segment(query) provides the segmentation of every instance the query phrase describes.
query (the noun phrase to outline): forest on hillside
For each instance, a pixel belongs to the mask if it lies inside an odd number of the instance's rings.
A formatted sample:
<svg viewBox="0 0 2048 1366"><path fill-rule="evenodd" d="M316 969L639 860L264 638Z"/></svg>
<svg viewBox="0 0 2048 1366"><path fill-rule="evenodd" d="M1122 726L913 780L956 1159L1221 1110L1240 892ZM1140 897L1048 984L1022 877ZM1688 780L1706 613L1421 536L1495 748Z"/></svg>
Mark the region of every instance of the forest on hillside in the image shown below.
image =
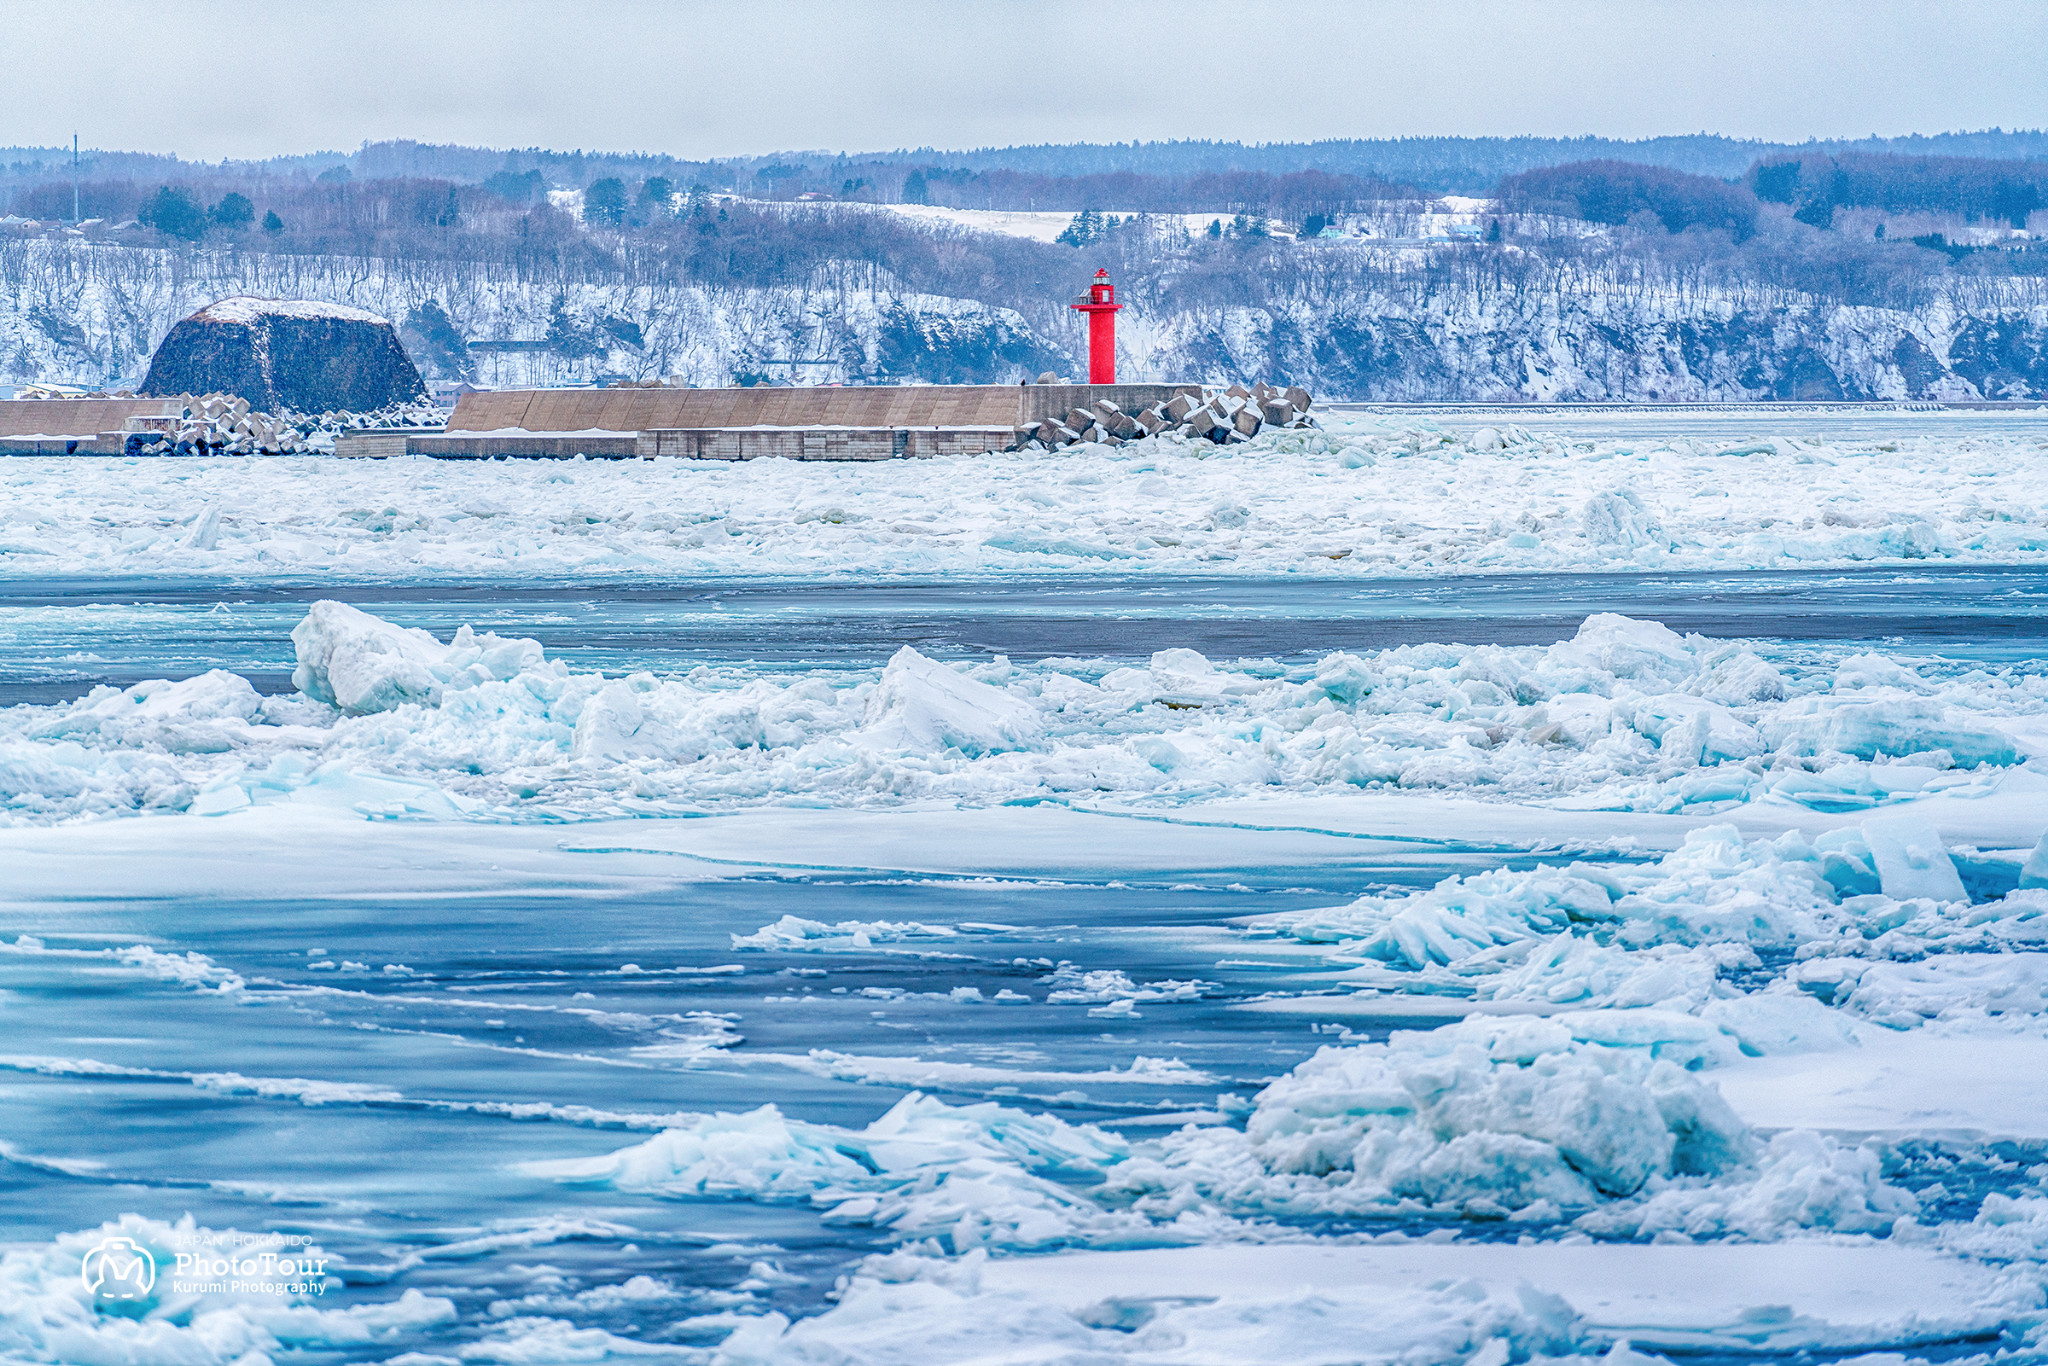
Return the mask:
<svg viewBox="0 0 2048 1366"><path fill-rule="evenodd" d="M537 175L553 188L580 189L599 179L659 177L735 190L787 186L789 193L836 193L851 180L893 196L914 169L958 173L1010 172L1029 177L1064 179L1125 175L1179 178L1234 172L1280 176L1309 171L1410 185L1432 194L1487 195L1503 176L1576 161L1611 160L1733 180L1759 161L1850 153L2015 160L2048 159L2048 130L1992 130L1789 144L1698 134L1629 140L1589 137L1415 137L1256 144L1203 140L1108 144L1053 144L960 150L922 148L880 152L781 152L757 156L689 160L658 153L490 148L400 140L366 142L354 152L326 151L220 163L189 161L172 155L86 149L78 172L84 180L187 181L229 176L243 178L443 179L478 185L496 175ZM0 202L22 188L74 179L70 148L0 146Z"/></svg>
<svg viewBox="0 0 2048 1366"><path fill-rule="evenodd" d="M476 272L536 286L603 281L631 286L697 285L768 288L830 275L1023 310L1062 294L1084 247L1159 307L1255 304L1274 297L1338 298L1353 290L1433 296L1453 282L1483 292L1566 294L1586 276L1650 288L1910 309L2048 271L2048 251L2032 236L1971 245L1990 228L2024 228L2048 197L2048 162L1857 155L1757 161L1735 182L1631 163L1595 161L1520 173L1501 180L1485 239L1417 257L1275 234L1355 220L1387 224L1380 237L1398 237L1424 203L1410 187L1319 172L1077 177L1054 202L1060 209L1117 206L1136 214L1080 216L1063 244L946 229L852 202L760 200L660 177L593 181L574 204L555 204L538 176L499 174L482 184L412 177L378 179L233 176L164 184L112 179L79 186L80 212L100 221L85 238L149 244L177 253L219 252L399 260L423 272ZM998 206L1053 193L1061 183L1009 171L925 180L921 202L954 202L989 179L1018 190ZM56 183L16 192L14 213L43 222L69 213L73 187ZM1182 232L1148 214L1216 213L1214 235Z"/></svg>
<svg viewBox="0 0 2048 1366"><path fill-rule="evenodd" d="M13 192L14 227L0 229L0 277L15 303L0 319L0 374L118 376L133 368L177 316L212 291L327 298L393 313L431 377L495 382L587 382L604 379L1003 379L1073 366L1067 298L1098 265L1111 270L1152 348L1131 362L1158 373L1258 373L1355 395L1597 389L1619 392L2048 394L2048 363L2041 360L2048 279L2042 161L1810 152L1755 160L1733 179L1603 159L1503 176L1485 202L1457 201L1470 235L1424 237L1448 207L1408 185L1325 171L1078 175L911 169L918 202L1082 205L1058 243L916 219L861 198L747 194L663 175L605 176L565 193L537 169L494 171L479 182L411 175L244 174L231 167L188 180L100 179L76 187L83 227L68 228L73 186L49 181ZM1847 327L1885 340L1854 343L1833 363L1784 359L1821 344L1813 330ZM1978 323L1960 365L1949 352Z"/></svg>

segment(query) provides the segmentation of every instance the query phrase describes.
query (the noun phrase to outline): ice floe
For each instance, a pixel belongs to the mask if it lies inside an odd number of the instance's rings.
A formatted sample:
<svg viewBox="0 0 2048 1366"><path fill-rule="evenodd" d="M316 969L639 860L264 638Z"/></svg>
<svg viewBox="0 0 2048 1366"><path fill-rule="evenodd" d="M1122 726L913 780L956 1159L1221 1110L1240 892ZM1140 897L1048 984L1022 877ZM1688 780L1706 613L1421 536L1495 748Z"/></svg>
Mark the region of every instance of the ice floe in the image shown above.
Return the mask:
<svg viewBox="0 0 2048 1366"><path fill-rule="evenodd" d="M1349 905L1260 917L1246 924L1253 935L1278 935L1325 948L1324 965L1336 972L1324 993L1247 1004L1336 1019L1373 1016L1384 999L1389 1016L1417 999L1442 1001L1441 1015L1512 1006L1547 1015L1582 1040L1637 1047L1690 1066L1729 1064L1740 1058L1856 1047L1869 1037L1862 1024L1908 1029L1925 1021L2034 1022L2043 1012L2048 980L2048 894L2024 888L1975 905L1965 896L1940 839L1922 832L1927 861L1945 869L1947 882L1931 897L1919 874L1887 893L1876 853L1902 829L1894 819L1831 832L1810 843L1795 832L1771 841L1745 841L1729 826L1695 829L1680 848L1651 863L1548 865L1449 878L1427 891L1361 898Z"/></svg>
<svg viewBox="0 0 2048 1366"><path fill-rule="evenodd" d="M771 1105L743 1114L715 1114L601 1157L530 1162L523 1170L540 1178L680 1197L797 1201L823 1208L827 1222L881 1226L904 1238L943 1237L956 1252L985 1245L1021 1250L1100 1239L1147 1238L1152 1220L1099 1206L1059 1177L1098 1174L1128 1153L1126 1141L1101 1129L985 1102L956 1108L914 1092L860 1131L791 1120Z"/></svg>
<svg viewBox="0 0 2048 1366"><path fill-rule="evenodd" d="M56 949L26 935L0 948L10 964L70 964L211 1010L377 998L423 1022L566 1017L641 1075L779 1076L876 1088L859 1120L823 1123L798 1106L569 1105L183 1061L160 1067L26 1052L0 1060L14 1074L187 1088L208 1103L560 1121L553 1145L492 1175L537 1200L580 1186L607 1203L760 1202L887 1250L852 1264L827 1309L792 1321L750 1297L789 1278L770 1263L720 1296L654 1275L583 1288L532 1277L461 1300L412 1292L341 1309L210 1295L133 1317L98 1314L78 1294L78 1258L115 1224L0 1259L0 1349L23 1360L254 1362L323 1353L428 1360L1062 1360L1524 1363L1669 1354L1949 1355L2003 1332L2015 1355L2039 1351L2048 1230L2039 1145L2048 1140L2048 836L2034 813L2048 686L2034 665L1970 670L1897 652L1775 651L1603 614L1554 647L1434 644L1284 663L1163 650L1143 661L948 662L905 649L881 669L786 671L729 666L613 678L565 666L538 643L464 628L449 640L321 602L293 634L296 694L273 697L222 671L0 712L0 814L25 885L73 892L51 850L206 848L161 876L267 894L300 847L358 836L401 868L343 870L417 896L671 875L697 822L600 820L739 810L752 834L700 835L705 868L853 863L899 815L964 848L899 868L1039 867L1092 807L1093 839L1139 867L1149 834L1211 844L1216 867L1317 800L1408 803L1404 839L1450 812L1502 811L1503 856L1434 885L1207 927L1236 952L1285 959L1270 996L1230 1005L1310 1016L1321 1034L1247 1084L1151 1030L1112 1062L866 1042L816 1049L709 1009L553 1002L507 989L445 998L394 958L314 958L290 990L236 959L118 939ZM1282 569L1319 574L2031 557L2047 547L2037 446L2013 440L1720 452L1357 428L1215 453L1145 442L1117 452L939 462L901 492L902 469L341 466L312 461L129 467L119 490L87 468L75 493L29 461L14 466L0 573L84 566L262 577L314 563L377 576L953 571ZM711 957L620 947L597 975L666 984L793 954L811 975L863 958L933 970L1017 932L889 902L827 913L797 900L718 927ZM1209 969L1007 959L1007 977L847 992L995 1021L1010 1010L1108 1033L1220 1013ZM1175 1098L1132 1122L1081 1123L1025 1089L1087 1086ZM487 1228L397 1255L377 1275L546 1240L530 1229ZM1999 1190L1945 1189L1905 1172L1910 1144L2000 1168ZM6 1148L21 1169L101 1181L93 1163ZM1567 827L1588 837L1574 855L1510 856ZM132 1217L118 1227L154 1248L179 1230ZM449 872L454 846L517 871ZM270 865L236 883L237 831Z"/></svg>
<svg viewBox="0 0 2048 1366"><path fill-rule="evenodd" d="M1607 613L1589 617L1573 638L1548 647L1417 645L1287 667L1262 660L1223 665L1184 648L1157 652L1144 667L1091 668L1084 662L951 664L903 648L882 671L773 672L733 666L613 679L550 660L538 642L461 629L446 643L335 602L316 602L294 632L297 695L265 697L230 672L95 691L76 702L0 710L0 820L18 823L145 811L221 814L317 790L372 817L554 820L681 811L722 804L826 798L836 805L1116 799L1166 805L1258 794L1396 788L1598 809L1706 813L1773 799L1831 813L1893 805L1929 794L1991 793L2026 759L2048 704L2048 677L2019 668L1963 672L1866 654L1841 663L1766 662L1753 649ZM1905 896L1953 892L1921 840L1877 837L1879 875Z"/></svg>
<svg viewBox="0 0 2048 1366"><path fill-rule="evenodd" d="M1581 441L1508 429L1470 437L1411 420L1330 416L1326 431L1269 433L1234 447L1162 436L1111 448L838 465L785 461L475 462L200 459L170 462L12 459L0 484L0 574L282 576L343 571L359 580L460 575L492 579L798 574L1089 572L1280 572L1338 577L1634 567L1693 569L1927 561L2014 562L2048 552L2048 462L2041 437L1923 434L1895 440L1775 441L1734 448L1712 436Z"/></svg>
<svg viewBox="0 0 2048 1366"><path fill-rule="evenodd" d="M1508 1219L1533 1231L1564 1226L1602 1238L1656 1235L1776 1237L1802 1229L1884 1234L1919 1210L1915 1195L1885 1180L1877 1152L1807 1130L1753 1131L1706 1077L1646 1048L1672 1021L1648 1019L1618 1037L1595 1018L1576 1030L1557 1020L1482 1020L1430 1031L1397 1031L1386 1043L1326 1047L1259 1092L1241 1125L1209 1121L1144 1142L991 1102L953 1107L914 1092L862 1131L794 1121L769 1106L744 1114L713 1114L602 1156L527 1163L532 1176L674 1197L798 1201L826 1210L828 1220L882 1226L901 1238L938 1238L951 1252L1283 1238L1287 1224L1307 1220Z"/></svg>
<svg viewBox="0 0 2048 1366"><path fill-rule="evenodd" d="M445 647L425 631L396 627L356 608L333 601L319 601L291 634L297 658L292 683L306 696L353 714L389 711L409 702L438 704L446 693L511 678L543 665L543 653L537 641L504 640L490 633L479 638L465 625Z"/></svg>
<svg viewBox="0 0 2048 1366"><path fill-rule="evenodd" d="M1398 1238L1350 1245L1306 1244L1244 1248L1160 1248L1013 1259L895 1254L868 1258L831 1311L794 1322L775 1314L746 1322L721 1348L720 1363L1054 1360L1167 1365L1227 1361L1256 1366L1349 1366L1356 1362L1429 1361L1481 1366L1600 1359L1608 1366L1641 1366L1700 1353L1747 1357L1799 1353L1894 1362L1952 1352L2028 1311L2030 1289L1966 1258L1922 1247L1802 1240L1773 1245L1440 1244ZM2002 1200L2000 1213L2017 1221L2027 1213Z"/></svg>

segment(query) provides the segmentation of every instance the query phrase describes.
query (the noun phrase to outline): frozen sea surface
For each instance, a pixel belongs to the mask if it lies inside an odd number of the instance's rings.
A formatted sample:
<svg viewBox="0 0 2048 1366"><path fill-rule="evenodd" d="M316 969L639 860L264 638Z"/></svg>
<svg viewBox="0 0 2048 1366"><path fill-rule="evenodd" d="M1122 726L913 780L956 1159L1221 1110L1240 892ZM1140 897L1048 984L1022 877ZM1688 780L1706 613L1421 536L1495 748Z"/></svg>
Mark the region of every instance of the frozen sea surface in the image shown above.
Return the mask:
<svg viewBox="0 0 2048 1366"><path fill-rule="evenodd" d="M1066 811L880 812L858 823L794 811L576 827L398 825L288 809L12 832L1 974L11 1019L5 1065L9 1313L26 1358L99 1359L124 1343L128 1320L88 1317L72 1339L32 1328L75 1288L78 1257L111 1221L170 1256L198 1231L282 1232L314 1239L338 1274L294 1319L260 1296L165 1300L150 1323L166 1359L205 1359L202 1326L237 1345L376 1361L408 1349L461 1359L556 1360L663 1344L805 1360L876 1334L865 1359L970 1359L1048 1345L1144 1359L1176 1340L1204 1359L1279 1360L1307 1334L1332 1362L1429 1322L1431 1349L1462 1360L1496 1338L1562 1355L1605 1352L1616 1338L1675 1353L1966 1356L2025 1342L2039 1289L2043 1105L1997 1082L2048 1066L2036 963L2048 898L2018 894L1948 907L1830 889L1825 858L1762 829L1689 843L1666 822L1631 823L1633 857L1541 858L1457 807L1408 800L1380 838L1194 821L1153 826ZM1811 987L1839 969L1956 963L1975 987L1874 980L1824 1006ZM1417 964L1374 946L1405 923L1487 930ZM1920 1120L1900 1084L1947 1107Z"/></svg>
<svg viewBox="0 0 2048 1366"><path fill-rule="evenodd" d="M1990 408L1913 408L1887 403L1811 405L1784 404L1680 405L1575 404L1496 405L1480 404L1395 405L1342 403L1330 407L1347 422L1367 418L1388 422L1425 420L1464 434L1512 424L1532 433L1568 440L1714 439L1729 443L1794 438L1809 443L1885 443L1916 436L1961 439L2038 436L2048 419L2048 404Z"/></svg>
<svg viewBox="0 0 2048 1366"><path fill-rule="evenodd" d="M1718 570L1941 562L2030 562L2048 548L2048 414L1997 414L1998 422L1903 415L1831 434L1794 412L1731 426L1723 417L1633 419L1638 435L1579 436L1504 423L1473 429L1453 419L1332 415L1325 431L1277 432L1229 448L1163 436L1121 447L921 460L912 477L894 463L495 462L17 458L0 463L0 577L46 579L79 575L405 583L790 577L869 580L878 575L1284 575L1326 580L1619 569Z"/></svg>
<svg viewBox="0 0 2048 1366"><path fill-rule="evenodd" d="M2038 1360L2048 1293L2048 812L2048 682L2039 568L1951 561L1779 570L1631 563L1419 579L1120 564L893 574L564 569L493 577L401 533L366 531L377 561L129 562L90 517L100 566L5 564L0 707L0 1355L35 1362L807 1361L1508 1362L1561 1359ZM175 1283L175 1256L239 1237L305 1239L324 1263L318 1294ZM109 1308L80 1284L88 1253L118 1231L163 1267L151 1299ZM408 486L434 469L265 462L303 481L286 516L323 517L332 478ZM2038 479L2041 457L2004 432L2002 494ZM543 470L478 467L508 500ZM1507 458L1463 444L1387 462ZM1069 468L1113 476L1127 455L1080 455ZM1951 431L1943 460L1991 451Z"/></svg>

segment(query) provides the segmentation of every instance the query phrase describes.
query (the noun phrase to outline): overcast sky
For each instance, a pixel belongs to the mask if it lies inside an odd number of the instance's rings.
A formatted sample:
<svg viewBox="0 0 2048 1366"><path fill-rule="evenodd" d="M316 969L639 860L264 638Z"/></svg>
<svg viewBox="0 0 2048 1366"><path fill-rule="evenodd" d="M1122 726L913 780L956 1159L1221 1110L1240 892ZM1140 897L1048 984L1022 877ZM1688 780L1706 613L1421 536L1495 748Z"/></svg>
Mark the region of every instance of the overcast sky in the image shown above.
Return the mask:
<svg viewBox="0 0 2048 1366"><path fill-rule="evenodd" d="M57 145L77 129L86 145L214 159L333 149L394 137L488 145L657 151L693 158L796 149L856 150L1196 137L1256 141L1439 134L1648 135L1705 131L1778 140L2048 125L2048 4L2041 0L1452 0L1244 3L1203 0L753 0L738 4L690 0L267 0L0 0L0 144Z"/></svg>

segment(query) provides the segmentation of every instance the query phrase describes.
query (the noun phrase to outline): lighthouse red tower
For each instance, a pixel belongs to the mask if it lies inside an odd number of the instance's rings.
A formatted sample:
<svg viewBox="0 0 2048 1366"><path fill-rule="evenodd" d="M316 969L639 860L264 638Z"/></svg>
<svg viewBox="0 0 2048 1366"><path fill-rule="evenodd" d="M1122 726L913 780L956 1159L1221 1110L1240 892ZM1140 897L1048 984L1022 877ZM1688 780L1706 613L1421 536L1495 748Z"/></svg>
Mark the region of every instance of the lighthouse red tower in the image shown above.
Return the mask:
<svg viewBox="0 0 2048 1366"><path fill-rule="evenodd" d="M1115 314L1121 306L1115 300L1113 287L1108 278L1106 269L1099 269L1094 278L1089 294L1071 304L1070 308L1089 316L1089 384L1115 385Z"/></svg>

